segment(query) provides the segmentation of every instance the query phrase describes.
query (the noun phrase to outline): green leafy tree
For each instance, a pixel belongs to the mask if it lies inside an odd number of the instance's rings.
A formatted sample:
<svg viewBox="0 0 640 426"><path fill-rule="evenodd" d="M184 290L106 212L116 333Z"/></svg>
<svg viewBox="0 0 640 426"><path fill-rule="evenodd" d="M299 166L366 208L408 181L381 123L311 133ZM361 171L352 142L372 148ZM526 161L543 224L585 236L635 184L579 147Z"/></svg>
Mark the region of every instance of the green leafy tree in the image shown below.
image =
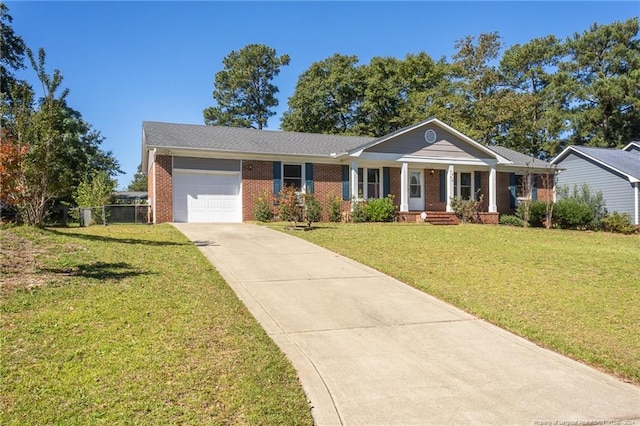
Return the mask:
<svg viewBox="0 0 640 426"><path fill-rule="evenodd" d="M233 51L223 59L224 69L215 75L213 97L216 102L216 106L206 108L203 112L205 123L209 125L218 125L240 127L251 127L261 129L267 126L268 119L276 114L272 109L278 105L278 101L275 96L278 92L278 88L270 82L279 74L281 67L289 64L290 59L288 55L277 56L275 49L261 44L250 44L237 51Z"/></svg>
<svg viewBox="0 0 640 426"><path fill-rule="evenodd" d="M114 192L116 187L116 182L106 171L99 171L93 176L88 176L82 180L74 192L73 199L76 205L80 207L94 207L108 204L112 201Z"/></svg>
<svg viewBox="0 0 640 426"><path fill-rule="evenodd" d="M567 143L582 145L583 144L606 147L621 147L629 141L640 136L640 41L637 37L639 28L638 17L622 22L617 22L607 25L594 24L581 34L577 33L567 41L569 58L561 64L561 71L567 74L564 89L569 99L569 116L571 124L571 134Z"/></svg>
<svg viewBox="0 0 640 426"><path fill-rule="evenodd" d="M11 24L13 20L5 3L0 3L0 92L7 95L16 81L13 72L25 68L24 61L26 53L26 46L22 38L16 35Z"/></svg>
<svg viewBox="0 0 640 426"><path fill-rule="evenodd" d="M436 62L426 53L422 52L418 54L409 54L402 60L391 58L374 57L369 64L362 67L365 86L363 100L360 106L360 121L357 127L358 133L374 136L382 136L435 115L436 111L433 104L434 99L441 100L443 92L443 81L449 69L443 61ZM438 117L444 117L440 110L439 112ZM412 102L419 99L417 103Z"/></svg>
<svg viewBox="0 0 640 426"><path fill-rule="evenodd" d="M454 44L457 51L453 56L452 73L455 79L457 93L463 100L461 113L463 121L467 123L468 131L464 127L460 129L474 139L486 144L494 140L498 133L498 125L502 120L500 107L501 103L499 88L500 79L497 68L493 63L498 57L502 46L498 32L480 34L477 38L468 35Z"/></svg>
<svg viewBox="0 0 640 426"><path fill-rule="evenodd" d="M35 102L35 92L26 82L15 81L7 99L3 99L2 108L3 132L12 137L19 148L28 147L25 154L21 158L19 182L18 186L20 193L16 194L14 206L22 219L29 224L39 226L43 224L49 210L56 201L71 200L73 190L80 182L83 176L90 175L98 171L105 171L112 175L119 171L117 162L109 152L102 151L99 146L103 140L101 136L82 120L80 114L67 106L65 98L69 95L67 89L61 89L62 76L57 69L50 76L46 71L44 50L40 49L37 59L28 48L27 54L42 86L43 96L39 102Z"/></svg>
<svg viewBox="0 0 640 426"><path fill-rule="evenodd" d="M359 122L359 108L364 96L364 87L361 67L357 66L358 60L357 56L350 56L336 54L322 61L314 63L299 77L294 94L289 98L288 109L283 115L281 126L283 130L318 133L339 134L351 134L358 133L355 127Z"/></svg>
<svg viewBox="0 0 640 426"><path fill-rule="evenodd" d="M131 182L128 186L127 191L135 191L146 192L148 189L148 183L147 185L148 180L146 175L142 173L142 166L140 163L134 176Z"/></svg>
<svg viewBox="0 0 640 426"><path fill-rule="evenodd" d="M500 60L500 75L505 91L502 104L506 120L499 124L501 132L498 143L503 146L537 157L552 155L558 152L560 144L560 134L564 130L563 97L557 92L556 73L558 64L563 55L564 49L562 44L554 35L534 39L522 45L517 44L508 48Z"/></svg>

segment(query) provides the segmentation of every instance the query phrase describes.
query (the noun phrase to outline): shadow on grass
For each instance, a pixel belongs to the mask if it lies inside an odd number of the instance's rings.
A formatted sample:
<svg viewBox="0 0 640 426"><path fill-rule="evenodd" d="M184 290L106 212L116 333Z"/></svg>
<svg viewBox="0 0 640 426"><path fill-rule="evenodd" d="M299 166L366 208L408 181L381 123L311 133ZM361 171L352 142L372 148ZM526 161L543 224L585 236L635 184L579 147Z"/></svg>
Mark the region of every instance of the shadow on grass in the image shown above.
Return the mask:
<svg viewBox="0 0 640 426"><path fill-rule="evenodd" d="M179 246L188 245L192 243L186 242L158 241L141 239L127 238L118 238L103 236L93 235L71 232L61 232L51 228L44 228L45 231L56 235L72 237L90 241L109 242L113 243L134 244L149 246Z"/></svg>
<svg viewBox="0 0 640 426"><path fill-rule="evenodd" d="M147 271L142 271L125 262L108 263L102 262L94 262L96 263L82 264L69 268L40 268L41 271L50 273L76 277L80 277L101 280L114 280L118 281L130 277L151 274Z"/></svg>

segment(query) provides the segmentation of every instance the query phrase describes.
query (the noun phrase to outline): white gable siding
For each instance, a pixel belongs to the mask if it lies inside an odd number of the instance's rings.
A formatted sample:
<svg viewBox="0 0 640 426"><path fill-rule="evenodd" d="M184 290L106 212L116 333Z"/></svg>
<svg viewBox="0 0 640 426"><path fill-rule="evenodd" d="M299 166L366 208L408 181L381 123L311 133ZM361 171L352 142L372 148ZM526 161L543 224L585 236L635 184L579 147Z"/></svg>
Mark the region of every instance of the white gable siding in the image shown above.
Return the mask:
<svg viewBox="0 0 640 426"><path fill-rule="evenodd" d="M567 169L560 172L558 176L558 187L566 185L572 190L574 185L582 186L583 183L587 183L592 192L601 191L606 202L606 207L609 212L616 211L620 213L628 213L633 221L635 212L634 205L635 201L634 194L634 187L627 177L618 174L591 160L582 157L573 153L569 153L563 160L558 163L558 167Z"/></svg>

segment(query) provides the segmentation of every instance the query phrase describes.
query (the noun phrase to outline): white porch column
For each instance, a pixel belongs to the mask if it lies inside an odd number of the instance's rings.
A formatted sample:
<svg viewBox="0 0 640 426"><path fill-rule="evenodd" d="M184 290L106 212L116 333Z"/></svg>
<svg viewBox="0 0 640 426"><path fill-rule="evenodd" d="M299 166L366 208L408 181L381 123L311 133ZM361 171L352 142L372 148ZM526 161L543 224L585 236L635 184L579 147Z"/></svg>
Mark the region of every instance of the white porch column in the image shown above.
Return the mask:
<svg viewBox="0 0 640 426"><path fill-rule="evenodd" d="M409 199L409 189L408 163L404 162L401 167L401 188L400 211L403 212L409 212L409 207L408 203Z"/></svg>
<svg viewBox="0 0 640 426"><path fill-rule="evenodd" d="M489 173L489 201L488 212L497 212L496 189L496 168L492 166Z"/></svg>
<svg viewBox="0 0 640 426"><path fill-rule="evenodd" d="M351 163L351 199L356 199L359 197L358 190L358 164L357 160L353 160Z"/></svg>
<svg viewBox="0 0 640 426"><path fill-rule="evenodd" d="M454 195L454 180L455 176L454 171L454 165L449 165L447 170L447 174L446 179L447 179L446 186L446 212L453 212L451 205L451 199Z"/></svg>

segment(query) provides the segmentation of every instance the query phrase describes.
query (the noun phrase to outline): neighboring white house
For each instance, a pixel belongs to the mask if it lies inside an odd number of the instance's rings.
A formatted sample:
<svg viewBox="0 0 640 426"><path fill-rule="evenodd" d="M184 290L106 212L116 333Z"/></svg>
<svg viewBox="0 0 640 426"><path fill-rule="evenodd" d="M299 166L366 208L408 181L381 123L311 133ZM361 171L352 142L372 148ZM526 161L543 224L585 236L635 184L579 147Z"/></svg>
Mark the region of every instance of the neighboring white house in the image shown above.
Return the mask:
<svg viewBox="0 0 640 426"><path fill-rule="evenodd" d="M580 146L569 146L554 159L551 163L563 169L558 175L557 186L569 186L587 184L592 191L601 191L606 202L606 207L609 212L629 213L634 224L640 224L640 142L632 142L622 149L600 148Z"/></svg>

